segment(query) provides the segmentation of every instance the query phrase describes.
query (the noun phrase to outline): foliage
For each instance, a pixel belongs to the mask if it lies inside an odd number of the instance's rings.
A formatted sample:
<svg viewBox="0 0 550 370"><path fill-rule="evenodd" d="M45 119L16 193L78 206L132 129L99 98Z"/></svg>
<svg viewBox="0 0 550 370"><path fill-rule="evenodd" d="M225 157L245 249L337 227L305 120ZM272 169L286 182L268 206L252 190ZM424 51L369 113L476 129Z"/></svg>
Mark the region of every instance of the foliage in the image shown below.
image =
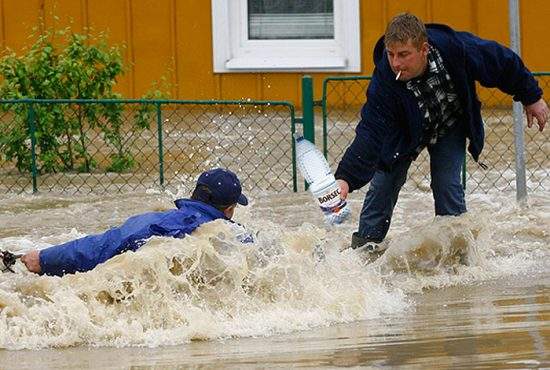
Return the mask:
<svg viewBox="0 0 550 370"><path fill-rule="evenodd" d="M120 48L107 45L103 33L96 37L73 33L68 29L61 31L47 31L41 34L27 52L20 56L10 51L0 59L0 75L3 79L0 89L1 99L121 99L120 95L112 91L117 79L123 72L123 66ZM122 105L109 103L57 104L34 104L37 165L40 172L64 172L68 171L91 172L97 167L97 163L92 157L91 145L99 136L115 150L107 170L121 172L132 168L135 163L124 136L124 113ZM14 106L0 105L0 109L12 112L13 120L8 127L4 122L0 127L0 151L7 160L15 160L18 171L31 171L29 110L27 105L20 105ZM148 110L142 113L138 111L130 127L125 126L125 130L141 130L149 127L143 122L147 120Z"/></svg>
<svg viewBox="0 0 550 370"><path fill-rule="evenodd" d="M141 104L136 111L134 117L134 121L136 126L144 129L149 129L150 127L149 122L154 121L154 116L156 112L156 108L154 104ZM143 99L154 100L158 100L167 99L170 95L170 90L171 86L166 76L162 75L159 82L154 82L150 90L144 95Z"/></svg>

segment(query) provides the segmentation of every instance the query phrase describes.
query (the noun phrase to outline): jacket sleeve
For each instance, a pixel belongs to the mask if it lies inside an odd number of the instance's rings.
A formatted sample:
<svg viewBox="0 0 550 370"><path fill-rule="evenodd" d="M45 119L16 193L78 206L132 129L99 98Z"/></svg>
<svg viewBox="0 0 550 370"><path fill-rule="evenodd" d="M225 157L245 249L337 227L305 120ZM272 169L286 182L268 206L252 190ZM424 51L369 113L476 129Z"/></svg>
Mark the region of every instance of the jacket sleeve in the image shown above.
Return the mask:
<svg viewBox="0 0 550 370"><path fill-rule="evenodd" d="M60 276L71 273L86 271L93 269L94 267L121 252L120 249L123 245L122 237L119 228L113 228L102 234L91 235L42 250L39 255L42 274Z"/></svg>
<svg viewBox="0 0 550 370"><path fill-rule="evenodd" d="M111 258L128 250L136 250L146 242L151 236L163 236L181 238L195 230L200 224L210 220L199 215L191 214L184 215L177 212L171 212L160 218L153 213L135 216L128 219L123 225L109 230L101 234L91 235L40 251L40 266L43 274L60 276L70 273L88 271Z"/></svg>
<svg viewBox="0 0 550 370"><path fill-rule="evenodd" d="M356 135L353 141L344 154L339 164L335 174L335 178L345 180L348 184L351 192L364 186L371 180L378 166L383 145L389 133L395 129L395 106L391 106L390 97L378 90L372 80L367 92L367 101L364 105L361 111L361 119L356 128Z"/></svg>
<svg viewBox="0 0 550 370"><path fill-rule="evenodd" d="M465 55L467 68L474 78L483 86L491 88L495 87L508 94L513 96L513 100L521 102L525 105L529 105L539 100L542 96L542 91L532 73L527 69L519 56L510 49L494 41L482 39L468 32L458 32L458 36L464 44L465 48Z"/></svg>
<svg viewBox="0 0 550 370"><path fill-rule="evenodd" d="M132 216L124 224L109 230L101 234L91 235L55 246L40 251L40 260L41 270L43 274L60 276L71 273L87 271L106 261L114 256L129 250L135 250L145 243L147 239L154 235L150 225L154 223L155 217L154 213Z"/></svg>

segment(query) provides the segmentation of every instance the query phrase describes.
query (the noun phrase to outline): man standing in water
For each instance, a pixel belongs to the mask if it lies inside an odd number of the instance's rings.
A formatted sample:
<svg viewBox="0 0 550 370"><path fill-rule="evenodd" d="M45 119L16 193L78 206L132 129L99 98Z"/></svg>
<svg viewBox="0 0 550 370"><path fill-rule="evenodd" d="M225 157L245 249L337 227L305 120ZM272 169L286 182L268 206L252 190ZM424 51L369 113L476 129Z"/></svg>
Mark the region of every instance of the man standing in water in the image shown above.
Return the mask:
<svg viewBox="0 0 550 370"><path fill-rule="evenodd" d="M65 274L87 271L115 256L129 250L134 251L143 245L151 236L168 236L182 239L203 224L218 219L231 220L237 204L248 205L248 200L242 193L241 183L234 173L225 169L217 168L202 173L199 177L194 191L190 199L179 199L175 201L176 209L160 212L151 212L131 217L123 225L111 229L101 234L88 236L59 245L50 247L43 250L33 250L22 256L21 260L29 271L40 274L61 276ZM249 238L242 242L251 242Z"/></svg>
<svg viewBox="0 0 550 370"><path fill-rule="evenodd" d="M355 139L346 151L335 174L339 182L342 198L370 182L360 217L358 231L352 234L352 248L366 247L370 250L384 250L377 244L382 242L388 232L394 207L412 161L426 147L430 155L431 187L435 203L435 214L456 216L466 212L464 193L461 183L461 168L465 157L466 137L469 141L468 150L477 163L484 144L484 131L479 102L475 88L475 81L486 87L496 87L524 105L529 128L536 121L541 132L550 115L549 109L542 97L542 91L519 57L511 50L493 41L485 40L466 32L458 32L445 25L431 24L425 26L422 21L412 14L400 14L391 20L383 37L377 43L373 54L376 67L367 91L367 101L361 110L361 119L356 129Z"/></svg>

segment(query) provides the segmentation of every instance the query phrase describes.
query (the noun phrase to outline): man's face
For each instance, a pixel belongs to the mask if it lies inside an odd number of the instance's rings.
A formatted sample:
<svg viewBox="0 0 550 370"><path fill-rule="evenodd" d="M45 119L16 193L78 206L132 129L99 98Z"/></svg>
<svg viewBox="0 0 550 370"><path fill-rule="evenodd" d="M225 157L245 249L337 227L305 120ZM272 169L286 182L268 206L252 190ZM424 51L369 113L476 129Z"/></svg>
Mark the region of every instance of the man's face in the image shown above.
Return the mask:
<svg viewBox="0 0 550 370"><path fill-rule="evenodd" d="M413 45L411 39L409 39L406 44L397 42L391 44L386 47L387 57L392 70L397 75L401 70L401 74L399 80L406 81L419 76L423 73L426 68L427 63L428 43L425 42L418 48Z"/></svg>

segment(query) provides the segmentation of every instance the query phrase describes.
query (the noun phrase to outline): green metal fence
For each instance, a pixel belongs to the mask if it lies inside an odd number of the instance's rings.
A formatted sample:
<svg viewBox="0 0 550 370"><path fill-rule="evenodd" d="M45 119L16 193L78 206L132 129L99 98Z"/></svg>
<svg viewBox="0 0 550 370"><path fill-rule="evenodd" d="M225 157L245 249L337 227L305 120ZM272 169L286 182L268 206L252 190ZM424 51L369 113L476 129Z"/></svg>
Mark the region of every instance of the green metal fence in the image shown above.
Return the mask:
<svg viewBox="0 0 550 370"><path fill-rule="evenodd" d="M293 135L299 123L304 136L322 146L329 161L334 169L353 138L370 77L331 77L324 80L322 100L314 101L311 77L303 78L303 117L296 117L294 106L286 101L200 101L152 100L0 100L0 193L19 192L105 193L151 189L156 187L189 191L199 173L215 166L231 168L239 174L248 189L272 191L298 190ZM484 104L483 115L486 128L486 145L480 160L490 167L485 171L470 159L467 163L467 191L506 191L515 189L515 155L511 103L511 98L493 89L480 88L478 92ZM541 134L534 129L525 129L527 183L529 191L544 191L550 189L550 129ZM407 185L429 191L429 159L424 151L411 167ZM550 94L550 73L535 73L546 94ZM323 125L314 125L315 106L322 107Z"/></svg>
<svg viewBox="0 0 550 370"><path fill-rule="evenodd" d="M296 177L293 156L293 143L291 133L295 131L294 105L283 101L195 101L149 100L5 100L0 103L0 192L36 192L97 193L142 190L158 187L189 191L199 173L206 169L219 166L230 168L239 174L246 188L273 191L296 190Z"/></svg>
<svg viewBox="0 0 550 370"><path fill-rule="evenodd" d="M485 125L486 137L485 148L479 160L488 166L487 170L483 169L472 160L467 160L466 182L468 192L506 191L515 189L515 162L514 131L512 115L512 98L496 90L478 87L478 93L484 107L482 113ZM323 118L322 130L317 130L317 138L321 138L326 156L334 169L343 153L353 139L355 132L355 127L359 121L360 109L366 98L365 94L371 77L331 77L324 80L322 100L318 103L322 106ZM527 175L527 186L530 191L546 191L550 189L550 130L546 129L542 134L534 127L525 131L525 152ZM407 186L429 190L429 157L424 150L409 171ZM543 72L534 74L541 86L545 91L547 97L550 93L550 73Z"/></svg>

